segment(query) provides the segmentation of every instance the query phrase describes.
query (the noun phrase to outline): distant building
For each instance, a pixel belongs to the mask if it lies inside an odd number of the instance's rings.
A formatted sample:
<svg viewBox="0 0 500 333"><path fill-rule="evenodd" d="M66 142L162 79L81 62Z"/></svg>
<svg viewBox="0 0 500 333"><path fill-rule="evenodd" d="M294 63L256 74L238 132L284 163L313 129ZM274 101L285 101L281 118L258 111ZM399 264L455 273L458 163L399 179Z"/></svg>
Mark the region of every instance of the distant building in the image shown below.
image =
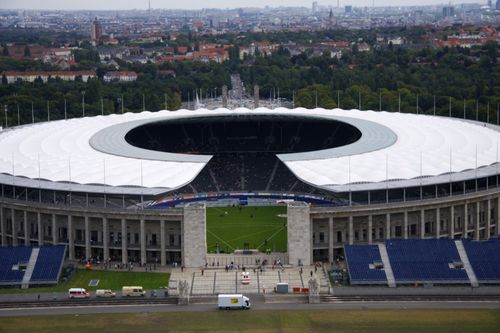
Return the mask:
<svg viewBox="0 0 500 333"><path fill-rule="evenodd" d="M353 9L352 5L348 5L346 6L345 7L345 13L347 14L351 14Z"/></svg>
<svg viewBox="0 0 500 333"><path fill-rule="evenodd" d="M127 82L131 82L136 81L138 76L136 72L132 71L115 71L111 72L107 72L104 76L103 78L105 82L110 82L115 80L120 81Z"/></svg>
<svg viewBox="0 0 500 333"><path fill-rule="evenodd" d="M500 10L500 0L497 0L496 3L496 10Z"/></svg>
<svg viewBox="0 0 500 333"><path fill-rule="evenodd" d="M91 32L90 36L93 43L97 44L100 39L101 39L102 35L102 27L100 23L96 17L95 19L92 23L91 28Z"/></svg>
<svg viewBox="0 0 500 333"><path fill-rule="evenodd" d="M23 81L32 82L39 78L44 82L47 82L49 78L58 78L65 81L73 81L80 77L83 82L87 82L89 78L96 78L96 71L28 71L25 72L21 71L5 71L0 73L1 77L5 76L9 84L14 83L19 80Z"/></svg>
<svg viewBox="0 0 500 333"><path fill-rule="evenodd" d="M312 2L312 12L313 14L317 13L318 9L318 3L319 2L316 1Z"/></svg>
<svg viewBox="0 0 500 333"><path fill-rule="evenodd" d="M443 18L449 17L453 17L455 14L454 7L452 6L445 6L444 8L443 6L442 12Z"/></svg>

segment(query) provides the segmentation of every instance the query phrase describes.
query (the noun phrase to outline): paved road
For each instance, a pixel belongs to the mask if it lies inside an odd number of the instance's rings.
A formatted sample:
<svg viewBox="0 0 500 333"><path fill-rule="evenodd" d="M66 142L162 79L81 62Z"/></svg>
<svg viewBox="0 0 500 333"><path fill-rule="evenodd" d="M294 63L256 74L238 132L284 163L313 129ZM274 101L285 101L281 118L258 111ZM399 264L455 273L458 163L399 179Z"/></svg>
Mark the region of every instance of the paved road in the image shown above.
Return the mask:
<svg viewBox="0 0 500 333"><path fill-rule="evenodd" d="M326 309L349 309L353 310L374 309L462 309L500 309L500 302L496 301L481 301L447 302L440 301L432 302L416 302L406 301L398 302L394 301L356 302L346 302L315 304L300 304L292 303L280 304L266 303L259 301L252 304L253 310L303 310ZM167 305L114 305L92 306L28 308L30 309L0 309L0 317L13 316L52 315L66 315L106 313L136 313L159 312L219 311L215 304L195 304L187 306Z"/></svg>

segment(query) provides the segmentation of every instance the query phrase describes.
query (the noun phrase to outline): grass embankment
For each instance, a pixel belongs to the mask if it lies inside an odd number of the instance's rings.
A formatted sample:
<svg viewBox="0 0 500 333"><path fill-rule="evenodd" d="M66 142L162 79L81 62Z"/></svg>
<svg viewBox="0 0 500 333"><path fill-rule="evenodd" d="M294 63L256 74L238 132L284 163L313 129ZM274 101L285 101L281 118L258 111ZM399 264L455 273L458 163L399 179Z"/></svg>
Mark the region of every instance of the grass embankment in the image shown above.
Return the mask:
<svg viewBox="0 0 500 333"><path fill-rule="evenodd" d="M117 291L121 290L122 286L143 286L146 290L153 289L157 289L168 285L170 274L166 273L140 272L133 272L86 270L79 269L70 280L52 287L34 287L27 289L8 288L10 289L0 288L0 294L25 293L61 292L65 292L70 288L79 287L84 288L88 291L93 291L97 289L109 289ZM90 287L89 282L94 279L99 280L99 284L95 287Z"/></svg>
<svg viewBox="0 0 500 333"><path fill-rule="evenodd" d="M343 310L291 311L233 311L152 313L85 315L73 316L53 316L0 318L0 332L12 333L21 332L49 333L70 332L74 333L85 332L184 332L188 331L205 332L290 332L305 333L309 332L368 333L414 332L431 333L442 333L446 332L461 333L469 332L496 333L500 331L500 310L481 310Z"/></svg>
<svg viewBox="0 0 500 333"><path fill-rule="evenodd" d="M227 252L231 252L237 249L243 249L246 242L251 249L258 249L261 251L268 249L279 252L287 252L287 235L286 218L278 216L281 215L286 215L286 206L277 206L275 207L213 207L207 209L207 248L209 252L215 252L215 247L218 242L221 251Z"/></svg>

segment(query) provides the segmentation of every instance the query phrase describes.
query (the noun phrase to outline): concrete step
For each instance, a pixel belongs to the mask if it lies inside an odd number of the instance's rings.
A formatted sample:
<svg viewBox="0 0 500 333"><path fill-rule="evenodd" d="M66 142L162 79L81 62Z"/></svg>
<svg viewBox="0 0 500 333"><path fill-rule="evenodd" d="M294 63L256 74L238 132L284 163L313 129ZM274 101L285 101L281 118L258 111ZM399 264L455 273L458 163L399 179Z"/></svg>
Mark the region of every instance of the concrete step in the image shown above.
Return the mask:
<svg viewBox="0 0 500 333"><path fill-rule="evenodd" d="M463 245L463 244L462 240L455 240L455 244L461 260L464 266L464 268L466 272L472 287L478 287L479 285L477 278L470 263L468 256Z"/></svg>

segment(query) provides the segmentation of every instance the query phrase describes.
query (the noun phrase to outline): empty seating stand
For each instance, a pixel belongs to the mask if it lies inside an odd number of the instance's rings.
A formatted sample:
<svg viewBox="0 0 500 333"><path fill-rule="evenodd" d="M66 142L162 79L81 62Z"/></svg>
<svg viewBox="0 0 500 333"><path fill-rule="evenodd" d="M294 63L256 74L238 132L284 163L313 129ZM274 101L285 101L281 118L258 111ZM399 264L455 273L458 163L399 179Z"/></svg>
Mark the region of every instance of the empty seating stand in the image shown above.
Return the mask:
<svg viewBox="0 0 500 333"><path fill-rule="evenodd" d="M386 240L386 246L395 279L397 284L431 283L434 284L465 284L470 282L464 268L455 268L453 264L460 262L460 257L455 244L453 240L445 239L431 239L427 240Z"/></svg>
<svg viewBox="0 0 500 333"><path fill-rule="evenodd" d="M64 258L65 252L65 246L46 246L40 248L40 252L31 278L31 284L38 282L43 283L52 282L57 283L62 266Z"/></svg>
<svg viewBox="0 0 500 333"><path fill-rule="evenodd" d="M463 244L472 267L479 283L485 284L490 283L500 283L500 239L494 239L496 240L480 241L463 240Z"/></svg>
<svg viewBox="0 0 500 333"><path fill-rule="evenodd" d="M384 270L375 268L375 264L381 263L382 261L379 250L378 245L344 245L346 260L351 284L387 284L387 278Z"/></svg>
<svg viewBox="0 0 500 333"><path fill-rule="evenodd" d="M30 257L34 248L21 246L19 247L6 247L0 248L0 285L8 285L12 286L30 284L28 285L43 284L57 284L64 260L66 248L63 244L60 246L43 246L39 248L39 253L35 263L30 263ZM29 271L28 266L34 264L31 277L27 276L28 281L23 281L26 271Z"/></svg>

